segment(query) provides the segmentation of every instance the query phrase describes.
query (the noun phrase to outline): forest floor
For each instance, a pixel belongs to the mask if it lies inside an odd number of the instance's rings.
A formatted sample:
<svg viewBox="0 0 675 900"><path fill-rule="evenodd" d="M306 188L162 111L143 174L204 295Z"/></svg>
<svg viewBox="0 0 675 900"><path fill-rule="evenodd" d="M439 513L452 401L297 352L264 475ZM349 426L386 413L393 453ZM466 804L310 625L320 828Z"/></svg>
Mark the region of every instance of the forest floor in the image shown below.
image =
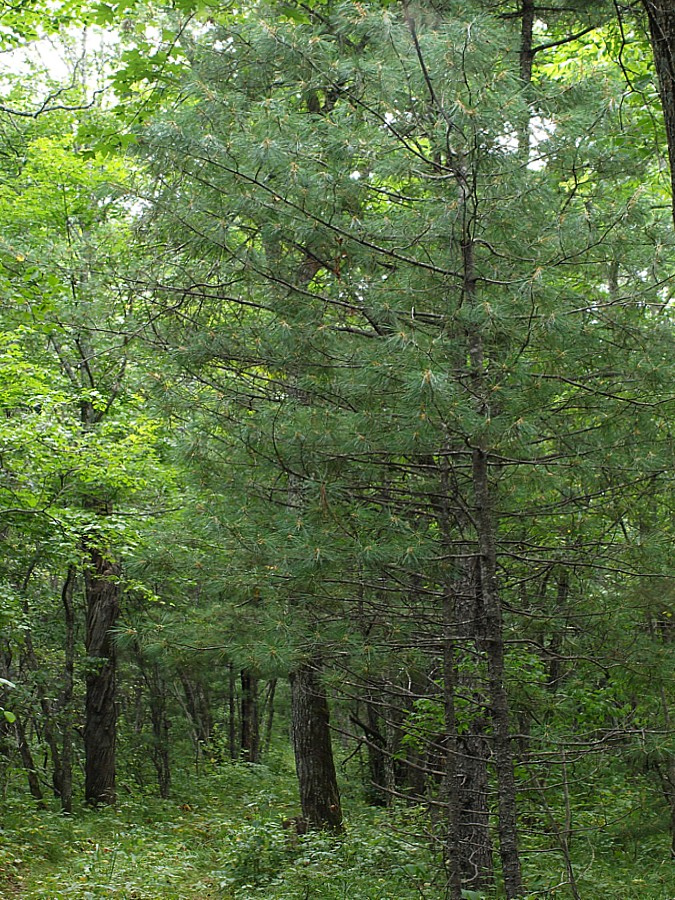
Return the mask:
<svg viewBox="0 0 675 900"><path fill-rule="evenodd" d="M323 834L299 836L283 826L283 820L297 812L294 778L286 765L274 767L227 764L181 779L171 800L160 800L137 785L120 785L120 802L115 808L99 810L79 809L65 817L57 809L35 810L20 795L6 798L0 840L0 898L41 898L45 900L91 900L105 897L132 900L356 900L437 900L443 897L440 871L424 835L429 827L421 810L412 807L389 811L364 807L345 787L348 821L342 838ZM587 840L577 868L578 890L584 900L675 900L675 873L667 855L667 835L663 832L632 844L606 832L592 845ZM559 854L541 852L541 846L526 856L527 877L533 899L571 897ZM481 895L466 893L473 900Z"/></svg>

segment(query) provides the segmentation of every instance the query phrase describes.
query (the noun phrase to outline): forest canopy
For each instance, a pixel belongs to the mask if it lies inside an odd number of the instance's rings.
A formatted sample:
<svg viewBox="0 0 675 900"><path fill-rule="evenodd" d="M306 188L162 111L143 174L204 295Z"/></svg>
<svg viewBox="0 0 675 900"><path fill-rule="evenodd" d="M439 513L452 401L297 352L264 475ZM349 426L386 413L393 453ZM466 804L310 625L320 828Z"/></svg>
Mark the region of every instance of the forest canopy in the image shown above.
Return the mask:
<svg viewBox="0 0 675 900"><path fill-rule="evenodd" d="M242 7L181 1L168 8L129 0L123 3L3 4L0 124L0 807L10 840L0 858L0 883L36 896L198 897L512 898L536 896L670 898L675 847L675 756L673 752L673 173L675 169L675 14L666 0L607 2L263 2ZM47 856L32 869L21 860L31 840L13 816L27 802L40 829L61 809L73 824L126 814L132 824L157 794L156 815L201 815L202 804L217 803L202 831L235 819L257 783L269 800L238 848L221 835L197 876L166 893L151 850L139 894L122 865L97 884Z"/></svg>

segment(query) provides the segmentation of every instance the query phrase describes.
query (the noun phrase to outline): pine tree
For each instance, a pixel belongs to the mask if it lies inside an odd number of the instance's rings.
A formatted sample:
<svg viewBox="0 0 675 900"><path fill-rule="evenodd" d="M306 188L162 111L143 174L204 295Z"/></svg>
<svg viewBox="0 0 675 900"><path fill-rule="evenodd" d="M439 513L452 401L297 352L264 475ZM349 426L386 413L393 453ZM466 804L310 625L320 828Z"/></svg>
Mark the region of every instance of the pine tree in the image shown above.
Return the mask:
<svg viewBox="0 0 675 900"><path fill-rule="evenodd" d="M630 130L640 131L639 113L619 119L620 73L610 59L592 68L581 54L574 70L540 60L534 81L523 70L524 23L498 19L479 3L446 13L342 4L323 8L257 7L256 15L213 27L190 48L191 72L180 101L139 138L156 176L150 217L165 251L155 289L163 337L180 365L210 396L203 443L227 448L237 472L217 471L230 491L242 490L240 467L252 467L239 519L225 523L221 540L239 554L231 575L262 598L261 619L281 608L292 615L297 645L330 665L351 668L370 640L419 650L442 711L440 739L432 736L430 758L442 760L448 897L459 898L464 883L483 888L493 878L490 828L469 828L473 816L494 815L505 894L513 898L522 891L515 762L552 749L537 727L526 685L534 677L540 692L561 682L569 608L585 597L580 623L606 613L611 574L621 569L624 546L615 498L638 484L665 490L668 466L660 449L669 329L665 283L670 236L657 203L660 187L654 166L635 177L627 166Z"/></svg>

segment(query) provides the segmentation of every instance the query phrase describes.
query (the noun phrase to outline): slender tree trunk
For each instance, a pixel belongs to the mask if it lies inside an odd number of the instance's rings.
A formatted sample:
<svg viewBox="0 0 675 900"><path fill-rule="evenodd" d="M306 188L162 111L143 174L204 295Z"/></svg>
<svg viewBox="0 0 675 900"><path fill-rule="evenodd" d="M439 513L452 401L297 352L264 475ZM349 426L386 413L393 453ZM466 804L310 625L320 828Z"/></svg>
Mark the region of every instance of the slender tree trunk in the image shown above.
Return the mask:
<svg viewBox="0 0 675 900"><path fill-rule="evenodd" d="M488 759L489 752L486 717L481 713L485 706L484 688L477 683L477 676L469 670L459 675L459 687L464 697L472 698L475 708L458 738L459 759L458 764L461 783L460 803L461 853L463 884L466 888L479 891L492 888L494 879L493 858L493 846L490 824ZM458 641L466 653L477 657L486 650L484 643L484 616L478 602L475 565L465 567L464 578L458 582L455 603Z"/></svg>
<svg viewBox="0 0 675 900"><path fill-rule="evenodd" d="M116 654L111 632L117 621L119 613L119 565L104 556L98 548L89 546L87 550L89 559L85 572L85 586L87 605L86 628L86 649L88 660L88 669L86 679L86 718L84 732L85 764L85 799L90 805L115 803L117 709L116 704Z"/></svg>
<svg viewBox="0 0 675 900"><path fill-rule="evenodd" d="M453 593L448 591L444 599L443 612L443 647L444 736L446 757L445 762L444 792L447 805L446 836L444 847L444 859L447 875L446 900L462 900L462 860L461 789L459 765L459 739L456 709L457 669L455 659L455 636L456 611Z"/></svg>
<svg viewBox="0 0 675 900"><path fill-rule="evenodd" d="M516 898L521 892L521 872L518 845L516 791L513 756L510 733L508 696L504 682L504 663L505 655L502 614L496 574L497 566L496 545L489 479L489 456L483 448L477 447L473 453L473 474L480 559L480 589L485 611L488 679L493 730L493 757L498 783L498 827L503 877L507 898Z"/></svg>
<svg viewBox="0 0 675 900"><path fill-rule="evenodd" d="M478 710L485 706L482 690L469 666L460 674L455 660L459 650L467 660L478 659L486 650L484 639L484 614L479 602L476 580L477 561L471 559L472 549L467 545L461 549L465 560L446 574L446 591L443 608L445 713L445 738L448 749L448 768L454 780L453 792L449 801L449 830L458 843L453 850L463 886L474 891L489 888L493 882L493 847L490 829L488 754L484 716L473 713L469 722L462 722L461 735L455 715L455 695L459 689L465 698L471 697ZM441 457L439 499L434 502L436 516L448 556L453 552L453 526L461 534L470 530L471 522L465 514L449 512L451 498L455 508L458 490L446 454Z"/></svg>
<svg viewBox="0 0 675 900"><path fill-rule="evenodd" d="M258 679L249 669L245 669L240 672L241 690L241 711L240 715L241 735L241 755L244 760L253 763L259 763L260 739L258 692Z"/></svg>
<svg viewBox="0 0 675 900"><path fill-rule="evenodd" d="M40 724L42 737L49 750L52 763L52 777L53 793L57 798L62 796L63 786L63 766L60 743L54 719L53 701L45 694L45 685L38 681L36 688L41 710ZM30 628L25 633L22 654L22 665L34 673L39 673L40 666L35 653ZM28 601L24 598L22 605L23 612L28 620L30 610Z"/></svg>
<svg viewBox="0 0 675 900"><path fill-rule="evenodd" d="M228 738L230 758L235 761L238 757L238 753L236 719L236 711L237 707L236 698L236 680L234 667L231 662L228 666Z"/></svg>
<svg viewBox="0 0 675 900"><path fill-rule="evenodd" d="M52 763L52 783L54 795L58 798L62 797L64 776L63 768L62 749L58 728L55 718L54 702L52 698L54 690L52 685L51 696L47 695L45 686L38 677L35 687L39 700L41 712L40 724L42 736L49 750ZM22 666L37 674L41 668L34 649L31 629L25 631L22 652ZM30 607L27 592L31 577L37 563L37 558L31 564L18 590L22 597L22 610L26 620L30 620ZM70 582L70 568L66 581L66 587Z"/></svg>
<svg viewBox="0 0 675 900"><path fill-rule="evenodd" d="M369 800L373 805L385 806L390 805L392 795L387 789L389 779L387 770L386 755L388 750L386 736L382 734L382 722L377 710L372 693L370 691L366 697L367 747L368 768L370 781Z"/></svg>
<svg viewBox="0 0 675 900"><path fill-rule="evenodd" d="M17 715L15 722L15 727L18 747L23 766L26 774L31 795L41 809L46 808L42 792L36 767L21 716Z"/></svg>
<svg viewBox="0 0 675 900"><path fill-rule="evenodd" d="M264 731L264 736L263 749L265 754L268 754L270 749L273 729L275 708L275 699L277 679L275 678L268 681L266 700L266 713Z"/></svg>
<svg viewBox="0 0 675 900"><path fill-rule="evenodd" d="M494 501L490 482L491 462L489 448L483 434L472 435L471 471L474 499L474 515L479 563L479 580L476 597L482 608L485 628L481 639L486 649L486 656L491 717L493 726L493 761L497 776L498 790L498 828L503 881L507 898L515 898L521 893L522 881L518 842L516 790L513 753L510 736L509 703L505 683L505 653L502 611L497 574L497 549ZM477 304L476 244L472 233L475 211L472 185L469 174L463 166L457 165L456 172L464 218L461 247L462 257L464 302L472 308ZM470 327L467 331L467 347L476 411L486 423L498 412L492 408L486 374L483 335L477 327Z"/></svg>
<svg viewBox="0 0 675 900"><path fill-rule="evenodd" d="M166 685L158 666L153 664L146 680L148 687L153 736L152 758L157 778L160 797L166 799L170 796L171 780L170 753L169 733L170 725L167 710L167 692Z"/></svg>
<svg viewBox="0 0 675 900"><path fill-rule="evenodd" d="M333 757L329 721L329 710L326 692L321 680L321 662L317 657L309 662L301 664L290 676L293 744L300 795L302 815L309 827L320 829L326 828L338 831L342 829L342 816L340 798Z"/></svg>
<svg viewBox="0 0 675 900"><path fill-rule="evenodd" d="M201 755L201 749L210 743L213 727L210 699L204 687L199 681L192 678L184 671L179 670L179 676L184 692L186 709L193 724L195 739L198 745L197 749L198 755Z"/></svg>
<svg viewBox="0 0 675 900"><path fill-rule="evenodd" d="M61 766L61 783L60 800L63 811L68 813L72 812L73 780L73 752L72 727L74 683L75 635L75 620L73 604L73 594L76 576L75 566L70 565L62 590L62 601L64 609L65 638L64 649L64 673L62 727Z"/></svg>
<svg viewBox="0 0 675 900"><path fill-rule="evenodd" d="M521 15L521 43L519 55L520 69L520 75L524 84L528 85L531 81L534 56L533 45L533 28L536 15L535 0L522 0Z"/></svg>

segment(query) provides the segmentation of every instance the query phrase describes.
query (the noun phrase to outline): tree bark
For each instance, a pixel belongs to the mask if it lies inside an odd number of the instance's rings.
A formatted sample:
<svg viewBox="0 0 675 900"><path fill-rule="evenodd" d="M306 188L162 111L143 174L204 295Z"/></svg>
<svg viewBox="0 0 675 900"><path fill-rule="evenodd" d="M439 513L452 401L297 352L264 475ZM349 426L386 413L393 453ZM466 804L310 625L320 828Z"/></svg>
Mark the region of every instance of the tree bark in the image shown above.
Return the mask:
<svg viewBox="0 0 675 900"><path fill-rule="evenodd" d="M458 738L458 776L460 780L460 823L462 880L464 887L474 891L488 890L493 887L494 876L493 859L493 843L490 828L489 787L487 721L482 711L485 707L484 689L478 685L476 675L468 669L459 675L459 688L466 698L471 697L474 707ZM462 580L457 585L455 604L456 627L458 642L466 654L478 656L486 651L484 640L484 614L479 604L476 580L476 562L467 567Z"/></svg>
<svg viewBox="0 0 675 900"><path fill-rule="evenodd" d="M166 799L170 796L171 780L170 753L169 734L170 726L167 708L167 691L165 682L157 664L152 664L146 677L149 693L149 701L153 735L152 758L157 777L160 798Z"/></svg>
<svg viewBox="0 0 675 900"><path fill-rule="evenodd" d="M73 780L72 770L73 766L73 742L72 727L74 684L75 636L75 618L73 604L73 593L76 575L75 566L71 565L68 570L67 576L62 589L62 601L64 609L65 638L64 647L64 672L61 759L61 774L60 799L62 810L68 813L72 812Z"/></svg>
<svg viewBox="0 0 675 900"><path fill-rule="evenodd" d="M521 44L519 53L520 73L521 79L525 85L529 85L531 81L534 56L533 43L533 29L536 13L534 0L522 0L521 17Z"/></svg>
<svg viewBox="0 0 675 900"><path fill-rule="evenodd" d="M290 675L292 726L292 734L300 796L302 815L308 826L313 828L340 831L342 827L342 812L333 757L329 721L329 710L326 692L320 678L321 661L316 657L310 661L302 664Z"/></svg>
<svg viewBox="0 0 675 900"><path fill-rule="evenodd" d="M241 691L241 711L240 715L241 737L240 749L242 759L248 762L259 763L260 743L259 710L258 697L258 679L248 668L240 671Z"/></svg>
<svg viewBox="0 0 675 900"><path fill-rule="evenodd" d="M88 660L88 670L86 678L86 718L84 732L85 764L85 799L88 804L113 804L115 800L117 707L116 702L116 655L111 633L119 614L119 565L109 559L97 547L89 546L87 550L89 559L85 572L85 586L87 605L86 628L86 649Z"/></svg>
<svg viewBox="0 0 675 900"><path fill-rule="evenodd" d="M228 741L230 758L235 761L238 757L238 749L236 737L237 733L236 722L236 711L237 707L236 698L236 675L234 667L231 662L228 666Z"/></svg>
<svg viewBox="0 0 675 900"><path fill-rule="evenodd" d="M275 698L277 679L273 678L268 682L266 700L266 715L264 729L263 753L268 754L271 746L275 708Z"/></svg>
<svg viewBox="0 0 675 900"><path fill-rule="evenodd" d="M480 590L485 612L488 680L493 731L493 757L498 783L498 827L503 878L507 898L516 898L521 892L521 872L518 845L516 791L513 755L510 736L508 696L504 682L504 665L505 653L501 604L498 590L496 541L489 478L489 456L485 449L477 446L473 452L473 475L480 560Z"/></svg>
<svg viewBox="0 0 675 900"><path fill-rule="evenodd" d="M669 156L673 218L675 223L675 4L670 0L642 0L648 19L651 46L657 74L659 93L663 111Z"/></svg>
<svg viewBox="0 0 675 900"><path fill-rule="evenodd" d="M464 698L471 698L476 708L482 710L486 706L483 691L469 665L460 673L456 658L461 653L464 659L477 659L486 653L484 612L480 602L477 582L478 560L471 557L474 552L467 544L461 549L465 560L447 572L443 610L444 659L445 738L447 750L447 766L449 836L446 855L454 853L462 887L474 890L490 888L494 879L492 838L490 828L488 753L485 718L474 711L459 731L455 708L455 696L459 687ZM472 526L466 513L450 513L450 500L456 497L457 490L447 458L444 454L440 469L440 500L435 503L435 512L448 555L453 553L453 525L463 534ZM456 841L455 849L451 850L450 836ZM446 859L446 868L452 875L453 869Z"/></svg>
<svg viewBox="0 0 675 900"><path fill-rule="evenodd" d="M446 832L444 847L444 859L447 875L447 884L446 895L449 900L461 900L463 867L461 808L461 786L459 764L459 740L456 710L457 668L455 660L456 650L454 636L456 617L455 597L449 590L444 598L443 615L443 672L445 763L444 794L447 805Z"/></svg>
<svg viewBox="0 0 675 900"><path fill-rule="evenodd" d="M25 770L31 795L36 802L39 808L46 808L42 792L36 767L21 717L18 714L15 721L15 727L17 738L17 743L23 766Z"/></svg>
<svg viewBox="0 0 675 900"><path fill-rule="evenodd" d="M198 680L193 678L180 668L178 673L184 693L186 709L192 722L195 736L197 755L200 756L202 749L211 742L213 727L210 698L203 684Z"/></svg>

